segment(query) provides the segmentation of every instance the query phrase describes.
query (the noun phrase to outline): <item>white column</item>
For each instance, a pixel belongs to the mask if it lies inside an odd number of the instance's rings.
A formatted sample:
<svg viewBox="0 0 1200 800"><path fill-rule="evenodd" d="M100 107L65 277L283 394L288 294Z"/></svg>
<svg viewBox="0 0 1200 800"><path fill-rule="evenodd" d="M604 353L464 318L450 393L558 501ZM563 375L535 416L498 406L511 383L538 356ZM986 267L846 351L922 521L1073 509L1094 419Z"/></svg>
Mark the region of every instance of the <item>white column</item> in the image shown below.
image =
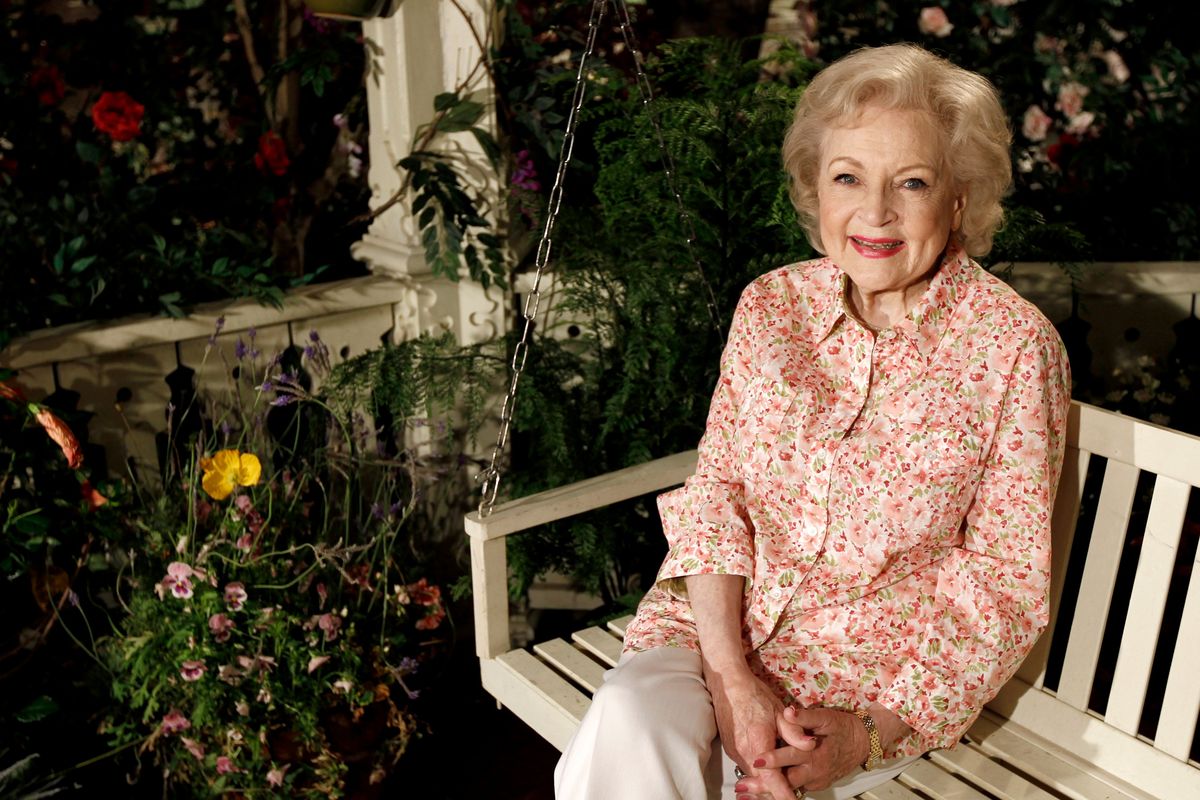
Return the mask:
<svg viewBox="0 0 1200 800"><path fill-rule="evenodd" d="M395 165L413 149L421 126L433 120L436 95L457 90L489 109L478 125L495 133L493 89L486 69L474 69L482 54L471 26L484 41L491 26L492 3L485 0L429 0L404 0L392 17L364 22L362 33L383 51L374 56L383 74L367 81L371 208L380 208L400 190L404 173ZM399 305L397 335L410 336L426 330L450 329L465 343L495 338L505 330L507 311L504 293L495 289L486 292L464 275L458 282L432 276L426 261L409 195L375 218L364 237L352 247L353 257L366 263L371 272L407 280L414 286L411 302ZM426 149L455 152L473 165L465 179L470 193L486 196L489 219L503 206L499 182L474 137L469 133L439 134Z"/></svg>

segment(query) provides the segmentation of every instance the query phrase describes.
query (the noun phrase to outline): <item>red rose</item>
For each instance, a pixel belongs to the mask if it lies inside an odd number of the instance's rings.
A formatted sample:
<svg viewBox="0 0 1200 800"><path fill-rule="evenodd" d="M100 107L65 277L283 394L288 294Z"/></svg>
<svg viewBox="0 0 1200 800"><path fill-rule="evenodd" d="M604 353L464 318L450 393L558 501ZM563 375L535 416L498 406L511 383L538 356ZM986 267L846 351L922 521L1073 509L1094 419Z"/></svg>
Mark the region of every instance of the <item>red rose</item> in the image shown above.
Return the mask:
<svg viewBox="0 0 1200 800"><path fill-rule="evenodd" d="M254 162L257 168L265 174L280 176L284 175L290 166L290 162L283 139L273 131L267 131L260 136L258 142L258 150L254 157Z"/></svg>
<svg viewBox="0 0 1200 800"><path fill-rule="evenodd" d="M1067 133L1059 137L1058 141L1048 147L1046 152L1047 158L1054 165L1058 166L1070 155L1070 151L1075 148L1080 144L1080 139L1074 135Z"/></svg>
<svg viewBox="0 0 1200 800"><path fill-rule="evenodd" d="M140 134L140 127L144 112L144 106L134 100L124 92L103 92L92 108L92 117L96 128L102 132L107 134L115 141L122 142L132 140Z"/></svg>
<svg viewBox="0 0 1200 800"><path fill-rule="evenodd" d="M61 102L65 94L65 84L57 67L53 65L46 65L36 69L31 73L29 81L30 86L37 95L39 103L44 106L56 106Z"/></svg>

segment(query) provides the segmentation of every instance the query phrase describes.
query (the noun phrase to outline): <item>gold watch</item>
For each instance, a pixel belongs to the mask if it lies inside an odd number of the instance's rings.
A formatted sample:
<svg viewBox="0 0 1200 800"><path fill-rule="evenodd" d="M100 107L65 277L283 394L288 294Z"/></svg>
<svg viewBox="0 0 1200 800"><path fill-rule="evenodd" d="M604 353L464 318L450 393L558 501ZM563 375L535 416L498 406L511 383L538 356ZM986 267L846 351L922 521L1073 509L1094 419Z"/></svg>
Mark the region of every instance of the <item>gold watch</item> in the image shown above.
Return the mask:
<svg viewBox="0 0 1200 800"><path fill-rule="evenodd" d="M858 710L853 713L861 720L867 731L869 742L869 755L861 767L866 771L870 771L878 767L883 758L883 753L880 734L873 718L870 714L862 710Z"/></svg>

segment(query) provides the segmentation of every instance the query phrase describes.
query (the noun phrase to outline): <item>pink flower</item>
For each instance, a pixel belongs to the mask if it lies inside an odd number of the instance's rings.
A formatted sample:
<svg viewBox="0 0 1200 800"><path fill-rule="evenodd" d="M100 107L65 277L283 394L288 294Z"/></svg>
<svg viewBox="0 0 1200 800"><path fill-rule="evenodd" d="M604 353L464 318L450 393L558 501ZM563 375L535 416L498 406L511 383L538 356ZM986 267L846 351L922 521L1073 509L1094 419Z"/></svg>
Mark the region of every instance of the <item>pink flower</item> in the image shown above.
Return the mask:
<svg viewBox="0 0 1200 800"><path fill-rule="evenodd" d="M1118 84L1126 82L1130 76L1130 72L1122 57L1117 51L1111 50L1106 50L1103 54L1103 59L1111 76Z"/></svg>
<svg viewBox="0 0 1200 800"><path fill-rule="evenodd" d="M224 593L225 600L230 610L235 611L241 610L248 596L244 586L241 582L230 582L225 586Z"/></svg>
<svg viewBox="0 0 1200 800"><path fill-rule="evenodd" d="M185 748L198 760L203 760L205 753L205 748L200 743L186 737L180 737L180 741L184 744Z"/></svg>
<svg viewBox="0 0 1200 800"><path fill-rule="evenodd" d="M163 581L164 588L169 591L172 595L178 599L190 599L193 595L193 588L191 582L188 578L174 578L168 575Z"/></svg>
<svg viewBox="0 0 1200 800"><path fill-rule="evenodd" d="M1090 91L1087 87L1075 82L1068 82L1060 86L1055 107L1069 118L1076 116L1083 110L1084 100Z"/></svg>
<svg viewBox="0 0 1200 800"><path fill-rule="evenodd" d="M1071 118L1066 129L1068 133L1081 136L1087 133L1092 126L1095 120L1095 113L1088 111L1084 111Z"/></svg>
<svg viewBox="0 0 1200 800"><path fill-rule="evenodd" d="M193 576L195 572L190 566L185 563L176 561L168 565L167 575L177 580L189 578Z"/></svg>
<svg viewBox="0 0 1200 800"><path fill-rule="evenodd" d="M242 771L236 767L231 759L227 756L219 756L216 760L216 772L221 775L239 772Z"/></svg>
<svg viewBox="0 0 1200 800"><path fill-rule="evenodd" d="M330 660L330 656L326 655L321 655L319 656L313 656L308 663L306 672L310 674Z"/></svg>
<svg viewBox="0 0 1200 800"><path fill-rule="evenodd" d="M226 614L222 613L217 613L210 616L208 623L214 638L218 643L223 643L229 640L231 633L235 626L233 621L228 618Z"/></svg>
<svg viewBox="0 0 1200 800"><path fill-rule="evenodd" d="M163 718L161 725L161 730L164 735L172 735L186 730L191 727L190 721L185 717L176 709L171 709Z"/></svg>
<svg viewBox="0 0 1200 800"><path fill-rule="evenodd" d="M928 6L921 9L918 21L918 27L921 33L939 38L944 38L950 34L954 26L950 23L944 10L938 6Z"/></svg>
<svg viewBox="0 0 1200 800"><path fill-rule="evenodd" d="M342 624L342 620L338 615L331 613L324 613L318 619L317 624L324 633L326 641L332 641L336 639L340 630Z"/></svg>
<svg viewBox="0 0 1200 800"><path fill-rule="evenodd" d="M282 769L274 768L268 771L266 778L268 785L274 787L279 787L283 785L285 774L291 765L285 765Z"/></svg>
<svg viewBox="0 0 1200 800"><path fill-rule="evenodd" d="M1030 105L1024 113L1022 128L1023 135L1032 141L1041 141L1045 139L1052 121L1050 117L1037 105Z"/></svg>
<svg viewBox="0 0 1200 800"><path fill-rule="evenodd" d="M181 664L180 675L186 681L191 682L198 681L206 672L207 668L203 661L195 660L190 661L185 661Z"/></svg>
<svg viewBox="0 0 1200 800"><path fill-rule="evenodd" d="M237 549L248 553L253 547L253 539L252 535L247 533L239 537L236 542L235 545Z"/></svg>

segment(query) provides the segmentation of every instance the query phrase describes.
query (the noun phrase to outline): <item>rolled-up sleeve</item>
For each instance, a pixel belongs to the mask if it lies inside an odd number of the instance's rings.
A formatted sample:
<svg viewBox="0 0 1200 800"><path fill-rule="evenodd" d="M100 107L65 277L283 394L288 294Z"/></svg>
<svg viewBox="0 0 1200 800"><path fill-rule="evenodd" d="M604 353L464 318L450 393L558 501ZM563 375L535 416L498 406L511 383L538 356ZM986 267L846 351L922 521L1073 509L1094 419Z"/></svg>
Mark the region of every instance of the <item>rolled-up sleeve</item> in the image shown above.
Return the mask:
<svg viewBox="0 0 1200 800"><path fill-rule="evenodd" d="M754 564L753 530L746 517L742 476L736 459L739 409L754 372L753 342L754 320L761 317L759 306L761 291L758 282L753 282L743 292L735 312L727 343L722 355L719 379L715 388L704 433L700 443L697 470L680 488L658 496L658 506L669 550L658 574L659 584L673 595L683 596L682 577L699 574L733 574L751 578Z"/></svg>
<svg viewBox="0 0 1200 800"><path fill-rule="evenodd" d="M1047 623L1050 574L1051 521L1054 498L1062 466L1070 391L1069 367L1060 339L1048 324L1025 342L1017 355L978 489L965 518L963 543L916 576L923 587L915 613L926 621L917 639L907 643L893 680L877 699L903 718L917 733L904 749L913 752L954 746L983 708L1013 674Z"/></svg>

